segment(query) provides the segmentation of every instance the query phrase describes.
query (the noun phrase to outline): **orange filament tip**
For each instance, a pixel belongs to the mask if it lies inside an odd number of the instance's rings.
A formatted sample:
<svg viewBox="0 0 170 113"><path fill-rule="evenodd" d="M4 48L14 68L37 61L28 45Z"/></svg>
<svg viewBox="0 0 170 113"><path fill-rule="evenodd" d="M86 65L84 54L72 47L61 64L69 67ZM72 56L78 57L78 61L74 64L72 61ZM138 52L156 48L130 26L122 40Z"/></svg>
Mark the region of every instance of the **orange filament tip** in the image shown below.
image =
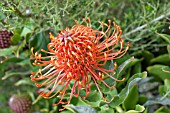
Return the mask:
<svg viewBox="0 0 170 113"><path fill-rule="evenodd" d="M90 93L90 91L86 91L88 92L85 94L89 95Z"/></svg>
<svg viewBox="0 0 170 113"><path fill-rule="evenodd" d="M79 81L79 85L82 86L82 82Z"/></svg>
<svg viewBox="0 0 170 113"><path fill-rule="evenodd" d="M61 96L63 93L63 91L58 92L60 93Z"/></svg>
<svg viewBox="0 0 170 113"><path fill-rule="evenodd" d="M59 104L52 104L52 106L57 106Z"/></svg>
<svg viewBox="0 0 170 113"><path fill-rule="evenodd" d="M61 101L61 102L58 103L60 104L67 104L69 102L65 102Z"/></svg>
<svg viewBox="0 0 170 113"><path fill-rule="evenodd" d="M126 78L123 78L122 81L126 80Z"/></svg>
<svg viewBox="0 0 170 113"><path fill-rule="evenodd" d="M76 98L77 96L78 98L79 94L74 94Z"/></svg>
<svg viewBox="0 0 170 113"><path fill-rule="evenodd" d="M72 74L70 72L68 76L67 74L67 79L71 79L72 78Z"/></svg>
<svg viewBox="0 0 170 113"><path fill-rule="evenodd" d="M86 46L91 50L92 49L91 46Z"/></svg>
<svg viewBox="0 0 170 113"><path fill-rule="evenodd" d="M99 77L101 77L101 79L104 79L104 74L100 72L99 73Z"/></svg>
<svg viewBox="0 0 170 113"><path fill-rule="evenodd" d="M67 64L70 68L71 66L69 62L68 61Z"/></svg>
<svg viewBox="0 0 170 113"><path fill-rule="evenodd" d="M36 84L36 88L37 86L38 88L44 86L41 84Z"/></svg>
<svg viewBox="0 0 170 113"><path fill-rule="evenodd" d="M92 53L90 51L89 53L90 57L93 57Z"/></svg>
<svg viewBox="0 0 170 113"><path fill-rule="evenodd" d="M59 85L63 84L62 83L62 81L59 81Z"/></svg>
<svg viewBox="0 0 170 113"><path fill-rule="evenodd" d="M43 70L39 69L39 73L41 77L43 74L42 75L42 71Z"/></svg>
<svg viewBox="0 0 170 113"><path fill-rule="evenodd" d="M54 37L50 31L49 35L50 33L50 39L53 39Z"/></svg>
<svg viewBox="0 0 170 113"><path fill-rule="evenodd" d="M104 79L104 74L102 72L102 79Z"/></svg>
<svg viewBox="0 0 170 113"><path fill-rule="evenodd" d="M36 52L35 55L36 57L38 54L38 52Z"/></svg>
<svg viewBox="0 0 170 113"><path fill-rule="evenodd" d="M114 69L118 68L117 67L117 63L115 61L114 63L113 66L114 64Z"/></svg>

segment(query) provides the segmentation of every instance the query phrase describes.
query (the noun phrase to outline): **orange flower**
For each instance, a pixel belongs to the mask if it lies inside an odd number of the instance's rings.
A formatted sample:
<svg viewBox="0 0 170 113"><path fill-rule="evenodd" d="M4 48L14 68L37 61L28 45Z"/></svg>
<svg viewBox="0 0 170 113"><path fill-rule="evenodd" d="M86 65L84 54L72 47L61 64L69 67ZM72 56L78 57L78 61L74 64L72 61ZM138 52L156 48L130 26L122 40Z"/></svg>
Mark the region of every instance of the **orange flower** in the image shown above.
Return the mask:
<svg viewBox="0 0 170 113"><path fill-rule="evenodd" d="M69 104L73 96L79 97L80 90L84 90L87 94L82 98L86 98L90 92L90 86L92 82L95 84L97 89L102 96L104 98L102 93L97 82L97 81L101 81L104 85L110 88L114 88L116 86L109 86L104 80L105 76L107 76L114 80L119 81L124 81L122 80L118 80L112 76L117 66L114 62L114 69L112 70L105 69L104 66L107 61L117 59L121 57L125 54L129 47L129 43L127 43L127 47L124 49L124 41L120 38L122 31L120 27L113 23L114 27L114 31L112 33L110 29L112 24L110 20L108 20L108 24L100 22L102 29L102 31L92 29L90 23L90 18L82 20L88 25L80 25L76 20L76 24L71 29L67 28L63 30L55 37L50 33L50 37L51 41L47 46L49 51L41 50L49 55L42 58L42 55L36 52L35 55L32 47L32 54L31 59L35 59L33 65L40 66L45 66L37 72L32 72L31 80L36 82L36 87L45 87L43 91L39 94L46 98L51 98L55 96L60 96L60 101L53 105L64 104ZM63 99L66 94L70 95L70 99L67 102L63 102ZM67 88L71 85L71 91L68 93ZM117 46L121 49L116 50ZM71 81L74 84L70 85ZM106 29L106 31L103 30Z"/></svg>

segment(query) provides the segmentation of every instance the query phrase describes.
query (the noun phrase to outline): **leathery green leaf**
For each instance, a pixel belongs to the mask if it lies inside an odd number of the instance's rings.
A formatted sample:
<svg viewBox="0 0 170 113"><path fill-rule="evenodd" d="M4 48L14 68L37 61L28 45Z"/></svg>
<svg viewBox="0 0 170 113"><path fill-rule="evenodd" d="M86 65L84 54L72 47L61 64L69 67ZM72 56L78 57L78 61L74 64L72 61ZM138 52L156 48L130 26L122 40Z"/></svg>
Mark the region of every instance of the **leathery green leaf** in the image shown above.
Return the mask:
<svg viewBox="0 0 170 113"><path fill-rule="evenodd" d="M147 69L147 70L151 75L156 77L162 80L167 79L169 79L170 81L170 74L163 71L162 72L162 68L167 67L164 65L152 65L154 66L149 66Z"/></svg>
<svg viewBox="0 0 170 113"><path fill-rule="evenodd" d="M167 47L167 48L169 55L169 59L170 57L170 43Z"/></svg>
<svg viewBox="0 0 170 113"><path fill-rule="evenodd" d="M161 55L157 57L152 59L151 62L152 64L155 63L168 64L170 63L170 59L168 54L163 54L165 55Z"/></svg>
<svg viewBox="0 0 170 113"><path fill-rule="evenodd" d="M129 68L130 63L134 60L134 57L131 58L127 60L122 64L118 67L118 75L116 76L121 76L125 71L128 67Z"/></svg>
<svg viewBox="0 0 170 113"><path fill-rule="evenodd" d="M97 111L93 108L92 108L89 106L75 106L71 104L72 105L67 105L66 108L67 109L74 113L97 113Z"/></svg>
<svg viewBox="0 0 170 113"><path fill-rule="evenodd" d="M167 67L163 67L162 70L162 71L170 74L170 67L166 66Z"/></svg>
<svg viewBox="0 0 170 113"><path fill-rule="evenodd" d="M144 106L138 105L136 105L135 110L130 110L124 113L136 113L143 112L145 110Z"/></svg>
<svg viewBox="0 0 170 113"><path fill-rule="evenodd" d="M170 109L164 107L160 107L159 109L154 112L155 113L170 113Z"/></svg>
<svg viewBox="0 0 170 113"><path fill-rule="evenodd" d="M145 50L143 52L142 50L142 55L144 59L145 64L148 65L150 64L150 62L154 55L150 52Z"/></svg>
<svg viewBox="0 0 170 113"><path fill-rule="evenodd" d="M114 109L110 108L107 106L102 106L100 111L97 113L114 113Z"/></svg>
<svg viewBox="0 0 170 113"><path fill-rule="evenodd" d="M142 72L144 73L138 73L134 75L129 79L125 88L123 89L122 90L116 97L115 95L112 101L111 101L109 105L114 108L117 106L118 106L124 102L124 101L127 97L130 91L130 88L135 85L133 84L137 84L139 81L140 80L146 77L147 76L147 72Z"/></svg>
<svg viewBox="0 0 170 113"><path fill-rule="evenodd" d="M16 52L16 51L18 47L16 46L12 46L9 48L0 49L0 56L4 56L11 55L15 52Z"/></svg>
<svg viewBox="0 0 170 113"><path fill-rule="evenodd" d="M132 88L131 88L129 93L127 97L123 103L123 107L127 112L127 110L131 110L134 109L136 104L137 104L139 97L138 91L138 87L135 83L134 87L133 85Z"/></svg>

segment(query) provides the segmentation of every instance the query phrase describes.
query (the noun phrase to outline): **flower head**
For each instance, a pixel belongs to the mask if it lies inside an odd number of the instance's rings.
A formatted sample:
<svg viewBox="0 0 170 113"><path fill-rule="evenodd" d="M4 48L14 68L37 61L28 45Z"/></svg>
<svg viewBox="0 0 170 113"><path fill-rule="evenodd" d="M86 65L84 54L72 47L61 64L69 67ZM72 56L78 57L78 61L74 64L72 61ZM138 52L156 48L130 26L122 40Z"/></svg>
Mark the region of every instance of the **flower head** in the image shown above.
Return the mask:
<svg viewBox="0 0 170 113"><path fill-rule="evenodd" d="M104 68L107 61L117 59L121 57L125 54L129 47L129 42L126 48L124 48L124 41L120 38L122 31L120 27L113 23L115 31L111 32L112 25L111 20L108 20L108 24L100 22L102 29L102 31L92 29L90 23L90 18L86 19L83 19L86 25L80 25L76 20L76 24L71 29L67 28L63 30L55 37L50 32L50 37L51 41L47 46L49 51L41 50L43 52L47 53L49 56L42 57L38 52L34 53L32 48L33 55L30 57L35 60L33 64L37 66L45 66L37 72L32 72L31 80L36 82L36 87L45 87L44 90L40 91L40 95L46 98L51 98L55 96L60 96L60 101L54 105L63 104L69 104L73 96L80 96L80 90L84 90L86 93L83 98L86 98L90 92L90 88L92 81L96 86L97 90L99 91L103 98L104 98L97 81L101 81L104 85L110 88L114 88L114 86L109 86L104 80L105 76L109 77L116 81L124 81L122 80L118 80L112 76L117 66L114 62L114 69L110 70ZM70 95L70 99L66 102L63 102L63 99L66 94ZM68 93L67 88L68 90L69 84L71 87L71 91ZM119 49L117 51L116 49L119 45Z"/></svg>

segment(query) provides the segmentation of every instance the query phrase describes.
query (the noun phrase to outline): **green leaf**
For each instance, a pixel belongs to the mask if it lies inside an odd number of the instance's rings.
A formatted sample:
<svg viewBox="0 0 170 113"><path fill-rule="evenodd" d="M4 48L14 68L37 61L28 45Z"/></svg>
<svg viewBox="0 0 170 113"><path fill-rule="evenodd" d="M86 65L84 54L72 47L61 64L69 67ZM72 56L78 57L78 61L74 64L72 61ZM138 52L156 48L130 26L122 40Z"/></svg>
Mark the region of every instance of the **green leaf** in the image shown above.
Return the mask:
<svg viewBox="0 0 170 113"><path fill-rule="evenodd" d="M140 95L139 97L138 104L143 105L148 99L146 96Z"/></svg>
<svg viewBox="0 0 170 113"><path fill-rule="evenodd" d="M170 62L170 58L168 54L163 54L165 55L161 55L157 57L152 59L151 62L152 64L155 63L167 64L167 66Z"/></svg>
<svg viewBox="0 0 170 113"><path fill-rule="evenodd" d="M144 61L146 65L149 65L151 60L153 57L154 56L151 52L145 50L141 52L143 53L141 54L143 58L144 56Z"/></svg>
<svg viewBox="0 0 170 113"><path fill-rule="evenodd" d="M2 80L4 80L12 76L22 76L30 74L31 70L29 70L25 72L21 72L9 71L5 73L7 74L5 74L3 78L2 76Z"/></svg>
<svg viewBox="0 0 170 113"><path fill-rule="evenodd" d="M75 106L71 104L71 105L67 105L66 108L67 109L73 112L73 113L97 113L97 111L94 109L88 106ZM72 108L71 110L70 108ZM72 109L74 109L72 110Z"/></svg>
<svg viewBox="0 0 170 113"><path fill-rule="evenodd" d="M136 105L135 110L130 110L124 113L137 113L142 112L146 109L144 107L140 105Z"/></svg>
<svg viewBox="0 0 170 113"><path fill-rule="evenodd" d="M131 58L127 60L122 64L118 67L118 75L116 76L121 76L125 71L128 67L129 69L130 64L134 59L134 57Z"/></svg>
<svg viewBox="0 0 170 113"><path fill-rule="evenodd" d="M110 108L107 106L103 106L99 108L102 109L97 113L114 113L114 109Z"/></svg>
<svg viewBox="0 0 170 113"><path fill-rule="evenodd" d="M167 92L169 92L170 90L170 80L166 79L165 79L164 83L166 91Z"/></svg>
<svg viewBox="0 0 170 113"><path fill-rule="evenodd" d="M139 97L138 91L138 87L139 86L135 85L130 89L130 91L128 95L124 101L123 103L123 107L127 112L127 110L131 110L134 109L138 101Z"/></svg>
<svg viewBox="0 0 170 113"><path fill-rule="evenodd" d="M169 79L170 81L170 74L163 71L162 72L162 68L167 67L164 65L155 65L153 66L149 66L147 69L147 70L150 74L151 75L156 77L162 80L167 79Z"/></svg>
<svg viewBox="0 0 170 113"><path fill-rule="evenodd" d="M84 102L86 101L83 101L79 96L78 98L73 96L72 101L71 99L71 103L77 106L84 105L88 105L88 104Z"/></svg>
<svg viewBox="0 0 170 113"><path fill-rule="evenodd" d="M162 96L164 96L160 99L163 99L167 97L170 98L170 80L166 79L164 81L164 85L159 86L159 91L161 95Z"/></svg>
<svg viewBox="0 0 170 113"><path fill-rule="evenodd" d="M170 109L164 107L160 107L159 109L154 112L155 113L170 113Z"/></svg>
<svg viewBox="0 0 170 113"><path fill-rule="evenodd" d="M16 86L22 85L26 85L35 86L32 81L28 78L24 78L26 79L22 79L15 83Z"/></svg>
<svg viewBox="0 0 170 113"><path fill-rule="evenodd" d="M73 112L68 110L65 110L59 113L75 113L77 112Z"/></svg>
<svg viewBox="0 0 170 113"><path fill-rule="evenodd" d="M144 73L138 73L134 75L129 79L125 88L123 89L122 90L117 96L115 96L109 105L114 108L117 106L118 106L123 103L124 99L125 100L129 93L130 88L135 84L137 84L139 81L147 76L147 72L142 72Z"/></svg>
<svg viewBox="0 0 170 113"><path fill-rule="evenodd" d="M24 39L20 45L18 46L17 51L17 56L19 56L19 53L22 48L25 47L25 46L27 42L26 43L26 38L24 38Z"/></svg>
<svg viewBox="0 0 170 113"><path fill-rule="evenodd" d="M14 35L11 40L12 44L17 44L21 41L22 37L20 35L20 31L19 30L15 30L14 33Z"/></svg>
<svg viewBox="0 0 170 113"><path fill-rule="evenodd" d="M135 64L132 68L132 74L139 73L141 73L142 69L142 67L141 62L139 62Z"/></svg>
<svg viewBox="0 0 170 113"><path fill-rule="evenodd" d="M15 51L16 53L16 49L19 47L15 46L11 46L8 48L0 49L0 56L5 56L12 55Z"/></svg>
<svg viewBox="0 0 170 113"><path fill-rule="evenodd" d="M170 74L170 67L166 66L167 67L163 67L162 70L162 71Z"/></svg>
<svg viewBox="0 0 170 113"><path fill-rule="evenodd" d="M47 36L45 36L45 34L41 32L31 38L30 41L30 47L34 47L36 49L34 50L39 50L39 48L44 49L48 48L47 47L47 43L48 44L50 37L49 39L49 35Z"/></svg>
<svg viewBox="0 0 170 113"><path fill-rule="evenodd" d="M34 31L32 29L27 27L28 26L25 26L22 31L20 36L23 37L21 36L25 36L29 33L32 33Z"/></svg>
<svg viewBox="0 0 170 113"><path fill-rule="evenodd" d="M1 60L1 64L2 64L13 63L11 62L16 63L21 62L23 59L24 58L13 56L11 57L10 57L2 61Z"/></svg>
<svg viewBox="0 0 170 113"><path fill-rule="evenodd" d="M168 55L169 53L169 59L170 57L170 43L167 47Z"/></svg>
<svg viewBox="0 0 170 113"><path fill-rule="evenodd" d="M170 35L157 33L157 34L167 42L170 44Z"/></svg>

